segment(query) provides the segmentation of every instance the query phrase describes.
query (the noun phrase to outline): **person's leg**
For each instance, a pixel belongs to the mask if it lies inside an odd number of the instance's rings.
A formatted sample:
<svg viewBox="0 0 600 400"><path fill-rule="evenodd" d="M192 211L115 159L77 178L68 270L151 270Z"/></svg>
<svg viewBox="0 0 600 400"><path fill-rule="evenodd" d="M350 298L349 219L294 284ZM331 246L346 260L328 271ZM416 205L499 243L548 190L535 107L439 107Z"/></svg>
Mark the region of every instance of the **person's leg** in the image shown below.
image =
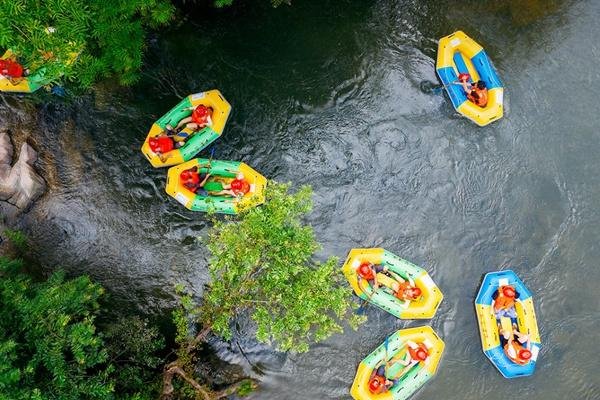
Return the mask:
<svg viewBox="0 0 600 400"><path fill-rule="evenodd" d="M200 130L200 125L194 122L191 122L186 124L185 128L190 130L194 132Z"/></svg>
<svg viewBox="0 0 600 400"><path fill-rule="evenodd" d="M192 117L189 117L181 119L175 128L175 130L177 130L181 128L186 125L192 121Z"/></svg>

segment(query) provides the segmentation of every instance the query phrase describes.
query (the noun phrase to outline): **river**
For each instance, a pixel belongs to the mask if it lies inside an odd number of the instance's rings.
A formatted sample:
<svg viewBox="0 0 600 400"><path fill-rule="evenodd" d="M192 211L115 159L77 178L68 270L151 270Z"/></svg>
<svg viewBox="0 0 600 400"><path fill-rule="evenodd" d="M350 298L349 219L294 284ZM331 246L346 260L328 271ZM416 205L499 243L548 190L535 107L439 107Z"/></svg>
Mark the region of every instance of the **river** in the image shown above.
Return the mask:
<svg viewBox="0 0 600 400"><path fill-rule="evenodd" d="M87 273L110 289L117 306L156 315L173 306L173 285L183 282L199 296L207 279L205 247L195 239L205 234L208 223L205 215L189 212L164 193L165 170L153 170L138 150L150 125L185 94L218 87L234 108L214 158L242 160L272 179L312 185L316 207L309 218L323 247L320 257L335 255L343 260L350 248L381 246L427 269L446 297L432 321L400 321L373 307L367 309L368 321L356 332L349 329L303 354L281 354L254 342L247 322L241 320L233 343L212 342L220 358L240 364L261 379L261 390L250 399L347 399L358 363L396 329L430 323L447 344L437 375L413 399L600 399L599 357L595 351L600 325L599 269L600 251L600 115L594 93L600 92L600 23L600 2L523 0L473 1L338 1L299 2L278 8L241 5L233 9L196 14L151 41L148 66L140 83L130 90L104 85L93 94L66 104L51 102L40 106L6 95L0 103L0 116L24 132L42 153L41 164L51 189L22 220L45 266L61 265L70 273ZM533 293L543 345L534 377L505 380L482 353L473 302L483 275L492 270L513 268ZM438 39L460 28L486 47L505 85L505 116L484 129L457 115L446 96L422 93L420 81L437 81L434 70Z"/></svg>

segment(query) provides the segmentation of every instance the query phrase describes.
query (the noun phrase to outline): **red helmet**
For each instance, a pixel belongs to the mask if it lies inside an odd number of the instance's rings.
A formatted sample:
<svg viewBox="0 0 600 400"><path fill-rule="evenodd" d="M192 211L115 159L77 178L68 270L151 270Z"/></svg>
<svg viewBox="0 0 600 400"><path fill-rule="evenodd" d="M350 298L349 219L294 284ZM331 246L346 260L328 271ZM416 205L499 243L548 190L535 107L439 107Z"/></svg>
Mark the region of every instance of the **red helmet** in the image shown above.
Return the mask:
<svg viewBox="0 0 600 400"><path fill-rule="evenodd" d="M422 292L420 288L418 287L413 287L415 288L411 288L412 292L412 297L416 299L417 298L421 296Z"/></svg>
<svg viewBox="0 0 600 400"><path fill-rule="evenodd" d="M185 170L181 172L180 177L182 180L186 180L190 179L191 175L191 171L189 170Z"/></svg>
<svg viewBox="0 0 600 400"><path fill-rule="evenodd" d="M510 298L514 298L516 296L516 292L514 288L511 286L504 286L502 289L502 291L503 295Z"/></svg>
<svg viewBox="0 0 600 400"><path fill-rule="evenodd" d="M192 115L192 119L195 123L202 124L206 124L207 122L208 117L212 114L212 110L204 105L200 104L193 110Z"/></svg>
<svg viewBox="0 0 600 400"><path fill-rule="evenodd" d="M421 361L425 361L426 360L428 356L428 352L422 347L420 347L416 352L417 359Z"/></svg>
<svg viewBox="0 0 600 400"><path fill-rule="evenodd" d="M152 151L155 152L158 150L158 145L159 143L157 138L153 137L149 139L149 146Z"/></svg>
<svg viewBox="0 0 600 400"><path fill-rule="evenodd" d="M526 349L521 349L520 351L519 349L518 356L519 358L525 360L529 360L532 356L532 354L530 350Z"/></svg>
<svg viewBox="0 0 600 400"><path fill-rule="evenodd" d="M361 263L358 269L361 274L363 275L367 275L371 272L372 264L373 263L368 262L365 262Z"/></svg>
<svg viewBox="0 0 600 400"><path fill-rule="evenodd" d="M470 79L470 74L466 73L461 73L458 75L458 79L459 81L468 80Z"/></svg>
<svg viewBox="0 0 600 400"><path fill-rule="evenodd" d="M379 391L381 386L385 383L385 382L384 378L378 375L375 375L369 382L369 390L373 393L375 393Z"/></svg>
<svg viewBox="0 0 600 400"><path fill-rule="evenodd" d="M240 179L236 178L231 183L231 190L232 190L237 193L245 194L249 192L250 190L250 185L244 179Z"/></svg>

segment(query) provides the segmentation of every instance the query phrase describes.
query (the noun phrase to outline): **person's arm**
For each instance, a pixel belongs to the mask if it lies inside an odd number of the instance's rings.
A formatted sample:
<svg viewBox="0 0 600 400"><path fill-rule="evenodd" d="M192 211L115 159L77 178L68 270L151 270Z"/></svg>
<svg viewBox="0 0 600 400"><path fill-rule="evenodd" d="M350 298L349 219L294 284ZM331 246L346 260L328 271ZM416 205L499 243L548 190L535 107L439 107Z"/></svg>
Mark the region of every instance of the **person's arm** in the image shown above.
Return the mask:
<svg viewBox="0 0 600 400"><path fill-rule="evenodd" d="M199 186L202 187L204 186L211 175L210 173L207 173L204 179L200 182Z"/></svg>
<svg viewBox="0 0 600 400"><path fill-rule="evenodd" d="M461 80L461 83L463 88L466 93L469 93L470 91L469 85L468 85L466 80Z"/></svg>
<svg viewBox="0 0 600 400"><path fill-rule="evenodd" d="M386 366L390 365L394 363L398 363L404 366L408 366L411 362L411 358L409 352L405 352L403 357L399 356L395 357L388 362Z"/></svg>

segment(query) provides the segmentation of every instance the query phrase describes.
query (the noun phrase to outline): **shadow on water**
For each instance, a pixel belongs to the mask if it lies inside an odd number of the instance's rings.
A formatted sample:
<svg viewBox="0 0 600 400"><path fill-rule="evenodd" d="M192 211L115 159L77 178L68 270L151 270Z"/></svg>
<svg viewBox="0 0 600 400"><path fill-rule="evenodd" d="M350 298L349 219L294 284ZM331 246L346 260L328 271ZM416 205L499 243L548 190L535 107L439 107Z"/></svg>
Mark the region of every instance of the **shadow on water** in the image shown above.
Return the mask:
<svg viewBox="0 0 600 400"><path fill-rule="evenodd" d="M191 16L180 26L152 40L143 80L133 89L117 89L108 84L68 105L54 104L36 106L3 96L11 106L0 105L0 115L37 143L51 190L23 220L46 266L63 265L72 273L87 273L111 289L122 305L154 314L173 304L172 287L182 281L200 295L206 279L207 251L193 238L206 234L207 217L186 211L164 193L165 170L153 170L138 150L150 124L186 94L218 87L234 107L223 137L217 142L215 158L241 160L274 179L311 184L315 191L315 209L310 218L327 255L345 256L350 247L382 246L426 268L446 296L431 324L447 343L439 374L415 398L474 399L503 399L508 397L600 399L592 332L597 331L600 305L596 296L599 223L599 122L595 101L600 76L596 66L600 48L591 39L599 34L600 7L594 1L544 2L534 0L468 1L307 1L276 9L245 4L231 10ZM400 321L373 308L366 309L369 321L356 332L350 330L312 348L308 354L279 354L253 340L250 322L240 317L237 337L232 343L212 342L219 356L261 376L263 386L253 399L346 399L358 362L396 328L420 325L419 321ZM473 302L483 273L508 267L516 271L534 293L544 347L534 377L506 382L481 353ZM506 87L506 112L503 120L482 129L457 116L445 97L425 94L418 87L422 80L437 82L434 69L438 38L460 28L477 39L490 54ZM574 100L572 87L576 87L585 101Z"/></svg>

